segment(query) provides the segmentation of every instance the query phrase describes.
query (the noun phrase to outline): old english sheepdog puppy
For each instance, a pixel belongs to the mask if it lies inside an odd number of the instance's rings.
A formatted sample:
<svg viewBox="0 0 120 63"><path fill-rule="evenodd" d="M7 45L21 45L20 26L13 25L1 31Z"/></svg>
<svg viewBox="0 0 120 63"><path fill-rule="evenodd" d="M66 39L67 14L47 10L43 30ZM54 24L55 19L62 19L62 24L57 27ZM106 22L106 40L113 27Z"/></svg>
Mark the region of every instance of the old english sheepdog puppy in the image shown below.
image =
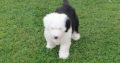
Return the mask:
<svg viewBox="0 0 120 63"><path fill-rule="evenodd" d="M80 34L78 30L79 24L78 18L75 12L74 8L72 8L69 4L67 0L63 0L64 4L63 2L63 6L57 9L56 10L55 12L48 14L43 18L44 28L45 26L44 31L44 35L47 42L47 43L46 47L50 49L54 48L56 45L60 45L59 56L59 58L66 59L68 58L69 54L69 50L71 45L71 41L72 39L75 40L79 40L80 36Z"/></svg>

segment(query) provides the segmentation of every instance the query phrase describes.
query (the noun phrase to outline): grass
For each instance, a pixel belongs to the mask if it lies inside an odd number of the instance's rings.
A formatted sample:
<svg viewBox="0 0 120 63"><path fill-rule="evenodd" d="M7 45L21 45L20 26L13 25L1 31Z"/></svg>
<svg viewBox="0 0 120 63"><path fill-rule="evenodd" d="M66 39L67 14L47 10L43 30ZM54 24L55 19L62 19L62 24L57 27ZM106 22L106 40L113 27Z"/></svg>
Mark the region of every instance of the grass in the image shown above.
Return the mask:
<svg viewBox="0 0 120 63"><path fill-rule="evenodd" d="M50 1L46 0L0 0L0 63L120 63L120 0L70 0L71 5L75 8L80 20L80 25L81 39L78 41L72 41L72 45L70 50L71 54L69 58L70 59L65 60L59 59L58 56L58 47L54 49L50 50L46 49L45 47L46 43L44 38L43 35L43 23L42 18L48 13L53 12L56 8L60 6L62 2L62 0L54 0Z"/></svg>

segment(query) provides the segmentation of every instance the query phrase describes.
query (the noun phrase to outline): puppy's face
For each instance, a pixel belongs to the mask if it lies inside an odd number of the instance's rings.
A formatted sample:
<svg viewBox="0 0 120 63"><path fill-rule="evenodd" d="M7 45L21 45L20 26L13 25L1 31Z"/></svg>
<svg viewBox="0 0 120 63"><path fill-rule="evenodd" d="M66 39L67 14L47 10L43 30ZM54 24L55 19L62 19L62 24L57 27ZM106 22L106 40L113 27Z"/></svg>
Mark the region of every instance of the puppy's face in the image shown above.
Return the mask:
<svg viewBox="0 0 120 63"><path fill-rule="evenodd" d="M66 32L66 20L68 19L66 15L65 14L51 13L52 14L48 14L48 15L44 17L43 22L44 20L44 26L46 31L48 31L50 36L51 36L52 39L57 40L61 39L64 35Z"/></svg>
<svg viewBox="0 0 120 63"><path fill-rule="evenodd" d="M65 32L65 27L62 27L50 26L48 29L49 32L51 37L53 37L51 38L57 40L61 39Z"/></svg>

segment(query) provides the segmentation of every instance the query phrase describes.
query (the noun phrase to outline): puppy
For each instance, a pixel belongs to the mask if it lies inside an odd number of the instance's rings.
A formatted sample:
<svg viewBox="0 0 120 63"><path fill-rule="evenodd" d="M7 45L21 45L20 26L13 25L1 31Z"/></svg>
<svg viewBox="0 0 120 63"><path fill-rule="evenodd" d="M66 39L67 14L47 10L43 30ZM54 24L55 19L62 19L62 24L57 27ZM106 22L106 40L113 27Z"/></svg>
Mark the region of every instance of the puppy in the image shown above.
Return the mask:
<svg viewBox="0 0 120 63"><path fill-rule="evenodd" d="M47 43L46 47L50 49L54 48L56 45L60 45L59 56L59 58L66 59L68 58L70 53L69 54L70 45L71 47L71 42L72 38L74 40L79 40L80 36L80 34L78 30L79 25L79 21L74 9L75 8L72 8L69 4L67 0L63 0L63 6L59 7L61 8L56 9L56 11L52 13L48 14L43 18L44 28L44 35L47 42Z"/></svg>

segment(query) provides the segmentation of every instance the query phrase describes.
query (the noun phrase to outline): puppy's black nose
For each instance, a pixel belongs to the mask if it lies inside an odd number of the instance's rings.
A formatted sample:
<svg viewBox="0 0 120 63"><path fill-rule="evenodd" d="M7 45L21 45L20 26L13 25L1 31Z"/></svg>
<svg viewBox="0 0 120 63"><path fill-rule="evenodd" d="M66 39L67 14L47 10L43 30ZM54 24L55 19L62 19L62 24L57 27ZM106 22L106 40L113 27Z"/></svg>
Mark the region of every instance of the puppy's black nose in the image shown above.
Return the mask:
<svg viewBox="0 0 120 63"><path fill-rule="evenodd" d="M58 37L56 36L53 38L58 39Z"/></svg>

